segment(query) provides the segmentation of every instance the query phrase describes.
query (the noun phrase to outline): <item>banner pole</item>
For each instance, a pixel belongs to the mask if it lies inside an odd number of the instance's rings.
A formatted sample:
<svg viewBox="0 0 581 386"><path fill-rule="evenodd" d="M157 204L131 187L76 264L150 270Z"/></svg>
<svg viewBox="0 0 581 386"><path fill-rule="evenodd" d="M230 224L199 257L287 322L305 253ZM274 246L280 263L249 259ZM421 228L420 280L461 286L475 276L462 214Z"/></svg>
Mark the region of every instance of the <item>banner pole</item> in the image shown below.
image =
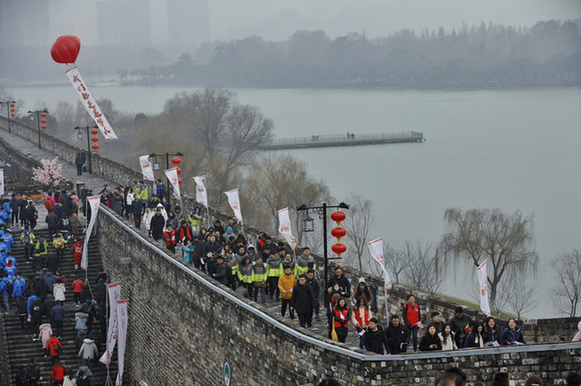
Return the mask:
<svg viewBox="0 0 581 386"><path fill-rule="evenodd" d="M106 301L105 305L106 311L106 321L107 333L109 330L109 290L107 287L106 296ZM113 386L112 380L110 376L110 365L109 362L106 366L107 373L106 382L105 386Z"/></svg>
<svg viewBox="0 0 581 386"><path fill-rule="evenodd" d="M206 206L207 212L207 217L206 221L207 225L207 229L209 229L210 225L210 215L209 206Z"/></svg>

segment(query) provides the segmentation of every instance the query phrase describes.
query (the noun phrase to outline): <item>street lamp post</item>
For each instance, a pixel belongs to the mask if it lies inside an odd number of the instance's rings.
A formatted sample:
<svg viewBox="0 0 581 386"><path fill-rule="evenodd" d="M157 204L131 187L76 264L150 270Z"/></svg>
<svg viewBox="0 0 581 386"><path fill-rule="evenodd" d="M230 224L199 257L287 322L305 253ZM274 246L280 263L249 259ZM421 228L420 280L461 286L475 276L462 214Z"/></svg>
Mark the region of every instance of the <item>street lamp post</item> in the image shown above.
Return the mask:
<svg viewBox="0 0 581 386"><path fill-rule="evenodd" d="M41 115L42 113L47 114L48 112L49 111L45 108L46 109L33 111L28 111L28 114L36 114L38 131L38 145L39 149L43 149L41 147Z"/></svg>
<svg viewBox="0 0 581 386"><path fill-rule="evenodd" d="M11 112L10 110L12 105L16 103L16 101L12 101L8 100L10 101L0 101L0 105L6 105L7 110L8 128L9 133L11 133Z"/></svg>
<svg viewBox="0 0 581 386"><path fill-rule="evenodd" d="M81 130L86 128L87 144L87 148L88 156L87 160L88 164L88 170L89 174L92 174L92 158L91 145L90 130L93 129L98 129L97 125L93 126L80 127L78 126L73 129L77 130L77 139L82 139L82 134Z"/></svg>
<svg viewBox="0 0 581 386"><path fill-rule="evenodd" d="M324 273L324 288L326 307L328 307L328 290L327 292L328 284L328 264L329 260L338 260L342 258L329 258L328 255L327 228L327 209L349 209L349 206L342 201L339 205L331 206L324 203L320 206L316 206L308 207L304 204L295 209L298 211L307 211L307 217L303 221L303 232L310 232L314 231L314 220L308 216L308 211L311 210L319 213L323 220L323 241Z"/></svg>
<svg viewBox="0 0 581 386"><path fill-rule="evenodd" d="M161 169L160 164L157 160L157 158L160 157L165 157L166 163L166 170L169 169L170 157L182 157L184 154L180 152L174 153L169 153L167 152L165 153L158 154L154 153L150 154L150 158L152 158L156 159L156 160L153 164L153 169L154 171L158 171ZM167 200L171 205L171 196L170 191L171 185L169 179L166 175L166 181L168 192Z"/></svg>

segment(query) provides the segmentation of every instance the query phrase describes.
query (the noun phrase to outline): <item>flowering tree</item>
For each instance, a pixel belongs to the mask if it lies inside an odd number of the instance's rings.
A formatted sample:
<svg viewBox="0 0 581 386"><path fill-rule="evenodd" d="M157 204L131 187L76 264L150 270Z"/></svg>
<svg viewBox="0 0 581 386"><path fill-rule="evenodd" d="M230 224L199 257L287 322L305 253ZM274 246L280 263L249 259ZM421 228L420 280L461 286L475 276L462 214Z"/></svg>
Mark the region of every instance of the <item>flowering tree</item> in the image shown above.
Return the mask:
<svg viewBox="0 0 581 386"><path fill-rule="evenodd" d="M63 178L62 171L62 164L58 163L58 157L51 160L43 159L41 160L42 168L34 168L33 173L33 180L39 183L49 187L57 187Z"/></svg>

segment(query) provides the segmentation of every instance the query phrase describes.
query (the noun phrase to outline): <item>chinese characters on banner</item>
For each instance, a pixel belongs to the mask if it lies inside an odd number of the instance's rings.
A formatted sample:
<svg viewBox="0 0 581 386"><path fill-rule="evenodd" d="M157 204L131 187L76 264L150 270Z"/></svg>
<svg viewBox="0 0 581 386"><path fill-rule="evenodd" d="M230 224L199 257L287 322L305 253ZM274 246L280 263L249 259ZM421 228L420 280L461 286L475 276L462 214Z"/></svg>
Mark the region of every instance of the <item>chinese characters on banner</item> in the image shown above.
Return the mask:
<svg viewBox="0 0 581 386"><path fill-rule="evenodd" d="M86 230L86 234L84 242L84 246L82 256L81 265L81 269L87 271L88 263L88 245L91 234L96 221L100 204L101 196L91 196L87 198L89 205L91 217L89 223Z"/></svg>
<svg viewBox="0 0 581 386"><path fill-rule="evenodd" d="M100 359L99 361L107 366L111 363L111 359L113 355L114 348L117 340L118 330L117 303L121 296L121 283L112 283L108 285L109 307L110 316L109 317L109 324L107 334L106 351Z"/></svg>
<svg viewBox="0 0 581 386"><path fill-rule="evenodd" d="M243 224L242 216L241 212L239 196L239 191L238 189L235 189L225 192L228 198L228 201L230 205L234 212L235 216L241 225Z"/></svg>
<svg viewBox="0 0 581 386"><path fill-rule="evenodd" d="M128 323L128 300L117 301L117 314L118 336L118 374L116 380L115 386L121 386L123 382L124 362L124 356L126 344L127 331Z"/></svg>
<svg viewBox="0 0 581 386"><path fill-rule="evenodd" d="M106 139L116 139L118 138L111 126L102 112L96 101L93 97L87 85L84 81L77 67L74 66L65 72L78 95L84 107L99 128Z"/></svg>
<svg viewBox="0 0 581 386"><path fill-rule="evenodd" d="M285 239L294 252L298 245L298 241L293 237L292 232L290 217L288 207L278 211L279 225L279 232Z"/></svg>
<svg viewBox="0 0 581 386"><path fill-rule="evenodd" d="M488 295L488 284L487 269L486 264L487 266L487 259L477 268L478 272L478 276L480 289L480 308L488 317L491 314L490 309Z"/></svg>
<svg viewBox="0 0 581 386"><path fill-rule="evenodd" d="M392 282L386 269L384 264L383 243L383 238L378 238L368 242L368 248L372 257L377 263L383 271L384 279L385 290L392 290Z"/></svg>
<svg viewBox="0 0 581 386"><path fill-rule="evenodd" d="M4 169L0 169L0 195L4 195L5 194L4 179Z"/></svg>
<svg viewBox="0 0 581 386"><path fill-rule="evenodd" d="M166 170L165 169L165 173L170 182L173 187L173 195L175 199L180 200L181 200L180 188L179 183L179 177L177 171L177 167L173 168Z"/></svg>
<svg viewBox="0 0 581 386"><path fill-rule="evenodd" d="M139 158L143 177L146 180L154 182L155 180L154 172L153 171L152 164L149 160L149 155L144 155Z"/></svg>
<svg viewBox="0 0 581 386"><path fill-rule="evenodd" d="M196 184L196 201L200 203L205 207L208 208L207 192L205 186L205 180L206 176L198 176L193 178Z"/></svg>

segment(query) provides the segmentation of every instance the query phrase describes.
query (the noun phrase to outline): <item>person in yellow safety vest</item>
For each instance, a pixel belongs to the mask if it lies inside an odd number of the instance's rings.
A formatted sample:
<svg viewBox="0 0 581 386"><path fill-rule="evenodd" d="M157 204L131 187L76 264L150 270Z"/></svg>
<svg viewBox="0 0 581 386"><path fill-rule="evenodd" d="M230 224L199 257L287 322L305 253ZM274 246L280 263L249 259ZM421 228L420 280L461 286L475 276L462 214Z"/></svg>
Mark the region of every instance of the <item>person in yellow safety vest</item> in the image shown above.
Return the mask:
<svg viewBox="0 0 581 386"><path fill-rule="evenodd" d="M41 271L44 266L45 266L46 262L46 257L48 253L49 243L45 239L41 239L41 240L37 242L35 246L34 257L32 264L33 270L35 272Z"/></svg>
<svg viewBox="0 0 581 386"><path fill-rule="evenodd" d="M280 294L280 290L278 286L279 277L283 275L284 272L283 267L283 263L278 252L276 251L266 260L267 272L267 286L271 301L276 293L276 300L278 301Z"/></svg>
<svg viewBox="0 0 581 386"><path fill-rule="evenodd" d="M267 267L264 263L261 256L253 265L253 274L252 278L253 282L253 298L256 303L258 300L258 292L261 296L261 302L265 304L266 298L265 292L267 287Z"/></svg>
<svg viewBox="0 0 581 386"><path fill-rule="evenodd" d="M242 287L246 288L246 292L245 296L249 298L251 297L253 288L253 266L251 261L249 257L245 257L240 265L237 270L238 279Z"/></svg>
<svg viewBox="0 0 581 386"><path fill-rule="evenodd" d="M297 258L296 263L294 269L294 275L297 277L307 274L306 273L309 269L309 263L313 263L312 269L316 271L317 267L314 258L310 254L310 247L305 247L302 254Z"/></svg>
<svg viewBox="0 0 581 386"><path fill-rule="evenodd" d="M144 201L144 204L147 204L148 198L148 186L142 181L140 181L139 186L140 190L139 197L140 200Z"/></svg>

